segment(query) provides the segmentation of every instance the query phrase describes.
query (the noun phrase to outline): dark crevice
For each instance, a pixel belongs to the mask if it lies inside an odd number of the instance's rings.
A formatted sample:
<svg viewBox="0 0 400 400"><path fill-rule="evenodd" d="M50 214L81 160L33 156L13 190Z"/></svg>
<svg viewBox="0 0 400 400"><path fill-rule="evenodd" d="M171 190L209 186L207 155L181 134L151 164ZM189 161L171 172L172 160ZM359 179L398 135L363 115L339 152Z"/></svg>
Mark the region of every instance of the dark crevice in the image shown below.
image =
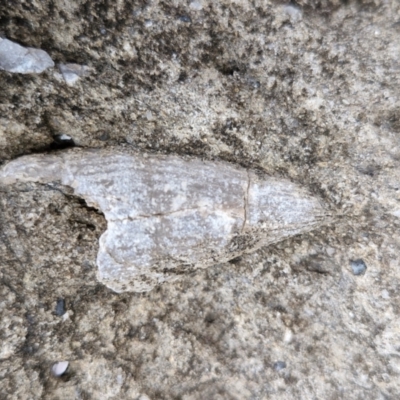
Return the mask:
<svg viewBox="0 0 400 400"><path fill-rule="evenodd" d="M53 137L53 141L50 144L42 146L38 148L34 149L31 150L31 154L48 153L66 149L68 148L77 147L73 139L68 137L69 138L64 139L62 135L57 135Z"/></svg>

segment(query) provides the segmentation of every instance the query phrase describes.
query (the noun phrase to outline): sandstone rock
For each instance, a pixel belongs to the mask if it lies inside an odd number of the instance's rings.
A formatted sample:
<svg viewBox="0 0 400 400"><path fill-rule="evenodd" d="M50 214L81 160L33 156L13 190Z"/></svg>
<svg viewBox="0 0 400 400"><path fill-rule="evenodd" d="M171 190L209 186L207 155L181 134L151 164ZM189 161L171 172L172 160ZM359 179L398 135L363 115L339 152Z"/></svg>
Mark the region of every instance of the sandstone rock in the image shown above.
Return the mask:
<svg viewBox="0 0 400 400"><path fill-rule="evenodd" d="M335 221L212 267L183 273L180 279L144 293L115 293L96 279L100 236L109 228L103 214L59 183L22 182L0 186L0 397L8 400L99 399L270 400L303 399L398 399L400 391L399 334L400 175L399 26L400 1L381 0L201 1L202 11L191 8L191 1L23 0L0 2L0 35L22 43L37 43L62 64L72 62L93 67L93 72L70 88L59 71L34 75L0 72L0 165L26 154L50 152L54 140L84 148L118 149L128 152L186 156L207 160L216 159L293 182L311 191L335 217ZM50 367L60 360L70 361L71 372L55 380ZM351 264L362 259L367 268L363 275L355 275ZM62 317L55 313L56 299L64 299L68 310Z"/></svg>

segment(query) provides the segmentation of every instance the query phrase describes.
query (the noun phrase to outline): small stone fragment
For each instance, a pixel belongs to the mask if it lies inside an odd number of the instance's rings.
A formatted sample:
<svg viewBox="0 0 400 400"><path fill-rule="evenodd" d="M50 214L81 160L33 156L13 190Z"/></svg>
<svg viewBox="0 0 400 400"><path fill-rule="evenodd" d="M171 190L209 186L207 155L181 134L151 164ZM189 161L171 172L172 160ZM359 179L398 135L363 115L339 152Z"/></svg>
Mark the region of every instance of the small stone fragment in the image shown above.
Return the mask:
<svg viewBox="0 0 400 400"><path fill-rule="evenodd" d="M59 361L61 362L57 362L52 366L51 371L52 372L54 376L59 377L63 375L67 371L69 364L69 362L67 361Z"/></svg>
<svg viewBox="0 0 400 400"><path fill-rule="evenodd" d="M333 274L337 270L336 266L330 259L320 255L311 255L304 260L303 259L301 263L307 270L311 272L315 272L321 274Z"/></svg>
<svg viewBox="0 0 400 400"><path fill-rule="evenodd" d="M297 7L292 5L288 5L284 6L284 11L289 17L292 23L293 22L297 22L302 19L302 14L301 10Z"/></svg>
<svg viewBox="0 0 400 400"><path fill-rule="evenodd" d="M203 7L200 1L196 0L192 1L191 1L189 6L194 10L198 11L202 10Z"/></svg>
<svg viewBox="0 0 400 400"><path fill-rule="evenodd" d="M58 299L57 300L56 307L55 311L56 315L60 316L64 315L66 311L65 304L65 300L61 298L60 298Z"/></svg>
<svg viewBox="0 0 400 400"><path fill-rule="evenodd" d="M190 17L186 15L183 15L179 17L179 21L186 23L190 23L192 22Z"/></svg>
<svg viewBox="0 0 400 400"><path fill-rule="evenodd" d="M274 363L273 368L274 370L278 372L286 368L286 363L283 361L278 361Z"/></svg>
<svg viewBox="0 0 400 400"><path fill-rule="evenodd" d="M0 69L13 73L20 73L24 74L35 73L41 73L49 68L54 67L54 63L48 54L44 51L36 48L24 47L10 40L0 38Z"/></svg>
<svg viewBox="0 0 400 400"><path fill-rule="evenodd" d="M73 86L80 78L81 77L87 76L89 74L90 68L82 65L71 63L68 64L59 64L58 66L62 74L64 79L68 86Z"/></svg>
<svg viewBox="0 0 400 400"><path fill-rule="evenodd" d="M72 140L71 136L65 134L61 134L59 137L60 140L64 141L68 141Z"/></svg>
<svg viewBox="0 0 400 400"><path fill-rule="evenodd" d="M367 268L366 264L365 263L362 259L359 259L351 261L351 267L354 275L362 275L366 272Z"/></svg>
<svg viewBox="0 0 400 400"><path fill-rule="evenodd" d="M72 137L68 135L64 134L54 135L54 141L51 147L54 149L64 149L75 146L75 143Z"/></svg>

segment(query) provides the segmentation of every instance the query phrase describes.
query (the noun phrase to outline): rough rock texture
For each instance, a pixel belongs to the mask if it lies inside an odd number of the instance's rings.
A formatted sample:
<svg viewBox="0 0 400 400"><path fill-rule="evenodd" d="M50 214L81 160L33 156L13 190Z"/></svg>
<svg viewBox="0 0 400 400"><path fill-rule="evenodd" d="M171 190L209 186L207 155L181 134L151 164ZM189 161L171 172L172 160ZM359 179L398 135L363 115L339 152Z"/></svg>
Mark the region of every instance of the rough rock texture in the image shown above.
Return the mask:
<svg viewBox="0 0 400 400"><path fill-rule="evenodd" d="M58 182L73 189L75 194L103 213L108 223L107 229L100 239L97 259L99 280L117 292L133 291L138 292L149 291L159 284L177 280L183 273L229 261L245 253L249 253L269 244L278 242L288 237L309 231L327 221L328 217L318 200L287 180L279 180L269 177L259 177L252 171L236 167L228 163L203 161L195 158L187 159L175 156L132 154L115 150L61 151L54 155L37 155L20 157L0 168L0 184L12 184L18 182L37 182L47 184Z"/></svg>
<svg viewBox="0 0 400 400"><path fill-rule="evenodd" d="M400 6L398 0L372 1L299 0L291 5L269 1L118 1L8 0L0 3L0 31L3 38L46 51L56 63L87 65L93 71L70 87L56 68L37 75L23 75L0 71L0 160L4 162L31 152L46 152L68 145L104 148L114 146L161 154L196 155L207 160L219 159L294 181L322 198L325 204L340 219L326 227L295 237L224 264L183 276L179 282L167 284L147 294L116 294L97 283L95 263L99 238L106 228L105 217L60 187L27 182L0 188L0 397L8 399L343 399L396 399L400 397L399 253L400 249L400 104L399 100ZM53 364L69 360L68 373L56 379L51 372ZM65 299L65 314L55 313L60 299ZM364 262L363 272L354 274L354 265L361 266Z"/></svg>

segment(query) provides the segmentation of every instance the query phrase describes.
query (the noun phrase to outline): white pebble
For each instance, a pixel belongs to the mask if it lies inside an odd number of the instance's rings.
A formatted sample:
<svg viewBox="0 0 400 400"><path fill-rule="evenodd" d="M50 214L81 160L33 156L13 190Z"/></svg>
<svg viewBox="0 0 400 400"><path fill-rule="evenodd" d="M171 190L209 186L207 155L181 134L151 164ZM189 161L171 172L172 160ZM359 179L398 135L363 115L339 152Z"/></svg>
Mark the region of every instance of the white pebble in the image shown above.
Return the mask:
<svg viewBox="0 0 400 400"><path fill-rule="evenodd" d="M289 343L291 342L293 338L293 334L291 330L286 330L284 336L284 341L285 343Z"/></svg>
<svg viewBox="0 0 400 400"><path fill-rule="evenodd" d="M64 134L62 134L59 138L60 140L67 141L72 140L71 136Z"/></svg>
<svg viewBox="0 0 400 400"><path fill-rule="evenodd" d="M69 362L67 361L60 361L62 362L58 362L53 365L51 370L53 374L53 375L58 377L63 375L66 371L69 365Z"/></svg>
<svg viewBox="0 0 400 400"><path fill-rule="evenodd" d="M199 11L203 9L203 7L200 1L195 1L197 0L193 1L192 1L189 6L194 10Z"/></svg>
<svg viewBox="0 0 400 400"><path fill-rule="evenodd" d="M59 64L58 66L60 70L67 85L72 86L78 81L80 77L88 75L89 69L88 67L77 64L71 63L67 64Z"/></svg>
<svg viewBox="0 0 400 400"><path fill-rule="evenodd" d="M335 250L335 249L329 246L326 248L326 252L331 258L334 255L336 251Z"/></svg>
<svg viewBox="0 0 400 400"><path fill-rule="evenodd" d="M13 73L20 73L24 74L35 73L40 73L49 68L54 67L54 63L48 54L44 51L36 48L24 47L10 40L0 38L0 69Z"/></svg>
<svg viewBox="0 0 400 400"><path fill-rule="evenodd" d="M284 6L284 11L289 17L291 21L292 22L296 22L302 19L302 14L301 10L297 7L291 5L288 5Z"/></svg>

